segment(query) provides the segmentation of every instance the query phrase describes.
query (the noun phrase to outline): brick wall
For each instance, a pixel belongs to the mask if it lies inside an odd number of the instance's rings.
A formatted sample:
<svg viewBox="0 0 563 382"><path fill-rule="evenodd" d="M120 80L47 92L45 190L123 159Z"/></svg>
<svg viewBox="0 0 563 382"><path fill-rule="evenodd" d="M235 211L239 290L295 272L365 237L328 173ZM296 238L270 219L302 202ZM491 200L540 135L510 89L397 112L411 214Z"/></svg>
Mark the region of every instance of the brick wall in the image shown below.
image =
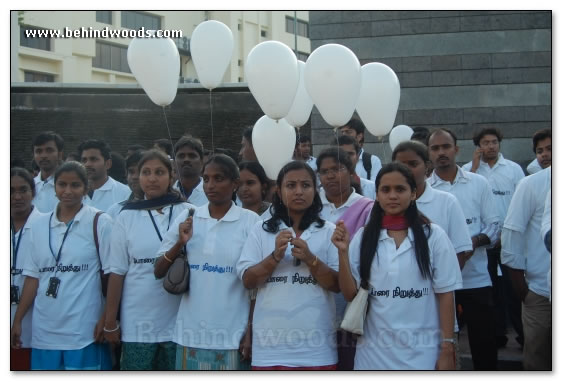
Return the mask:
<svg viewBox="0 0 563 382"><path fill-rule="evenodd" d="M487 126L500 128L506 139L501 143L501 151L509 158L525 165L534 158L530 138L534 131L551 126L551 12L529 11L310 11L310 36L313 49L327 43L339 43L352 49L362 63L381 62L391 67L398 75L401 86L401 99L395 125L404 124L411 126L446 127L454 130L460 139L460 162L469 162L474 147L471 140L474 130ZM315 153L319 152L334 136L315 108L312 123ZM382 143L368 133L365 148L378 155L387 163L390 159L391 151L386 137Z"/></svg>

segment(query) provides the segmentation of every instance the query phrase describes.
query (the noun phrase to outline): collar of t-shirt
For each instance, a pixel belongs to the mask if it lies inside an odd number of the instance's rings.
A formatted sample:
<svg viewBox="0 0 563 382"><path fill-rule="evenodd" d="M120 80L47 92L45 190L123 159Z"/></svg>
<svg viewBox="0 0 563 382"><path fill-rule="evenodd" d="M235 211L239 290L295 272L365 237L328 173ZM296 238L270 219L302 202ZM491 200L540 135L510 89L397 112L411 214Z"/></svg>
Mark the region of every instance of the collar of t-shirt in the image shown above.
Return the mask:
<svg viewBox="0 0 563 382"><path fill-rule="evenodd" d="M426 183L424 192L423 193L416 201L418 203L424 204L431 203L433 200L436 194L435 190L434 190L430 184Z"/></svg>
<svg viewBox="0 0 563 382"><path fill-rule="evenodd" d="M38 209L39 208L35 207L33 208L32 208L31 212L26 221L26 222L23 227L23 231L29 230L30 229L32 224L31 224L38 216L43 215ZM19 233L21 230L20 228L20 231L15 232L15 233Z"/></svg>
<svg viewBox="0 0 563 382"><path fill-rule="evenodd" d="M51 222L51 228L53 228L58 225L62 225L61 224L66 226L67 224L63 222L58 219L56 211L57 211L58 205L54 207L53 214L53 218ZM87 209L85 205L83 204L81 208L72 220L73 221L73 225L80 221L82 216L84 216L86 209Z"/></svg>
<svg viewBox="0 0 563 382"><path fill-rule="evenodd" d="M189 197L187 199L191 198L194 193L202 191L201 192L203 193L203 180L200 176L200 180L197 185L193 188L191 193ZM177 180L173 187L174 188L178 190L180 192L182 192L183 188L183 186L181 186L180 180ZM183 194L185 198L185 196L187 195Z"/></svg>
<svg viewBox="0 0 563 382"><path fill-rule="evenodd" d="M51 174L46 180L42 180L41 175L41 171L35 178L35 184L41 183L48 184L46 183L54 184L54 174Z"/></svg>
<svg viewBox="0 0 563 382"><path fill-rule="evenodd" d="M468 183L470 179L468 175L466 173L460 166L455 166L457 167L457 171L456 176L452 184L461 183ZM449 183L448 181L444 180L438 176L435 170L434 170L430 179L430 182L431 186L438 185L444 183Z"/></svg>
<svg viewBox="0 0 563 382"><path fill-rule="evenodd" d="M321 199L323 206L328 205L329 205L337 210L342 208L351 206L356 201L361 198L363 197L354 191L353 190L346 202L339 207L335 207L334 203L330 202L326 197L326 193L322 187L319 191L319 195Z"/></svg>
<svg viewBox="0 0 563 382"><path fill-rule="evenodd" d="M305 241L309 239L313 233L319 231L323 228L326 227L326 223L323 227L317 227L317 223L313 221L309 226L299 237L300 238ZM297 237L296 233L293 229L293 227L289 227L282 221L280 221L280 223L278 233L284 230L288 230L292 233L294 237Z"/></svg>
<svg viewBox="0 0 563 382"><path fill-rule="evenodd" d="M387 230L382 228L380 232L379 238L378 241L382 241L389 240L395 241L392 237L387 234ZM407 234L407 238L410 243L414 243L414 236L413 232L411 228L408 228ZM404 240L399 247L399 248L405 244ZM414 247L414 244L410 245Z"/></svg>
<svg viewBox="0 0 563 382"><path fill-rule="evenodd" d="M114 185L115 180L109 176L107 180L102 186L95 190L96 191L106 191L111 190Z"/></svg>
<svg viewBox="0 0 563 382"><path fill-rule="evenodd" d="M490 167L489 164L481 159L480 162L480 166L486 166L486 168L493 169L498 166L502 166L506 165L506 161L501 153L499 153L497 162L492 166L494 167Z"/></svg>
<svg viewBox="0 0 563 382"><path fill-rule="evenodd" d="M222 221L236 221L240 219L241 212L241 208L236 206L231 200L231 207L224 216L220 219L216 219L211 216L209 210L209 203L197 208L194 215L196 217L204 219L210 219Z"/></svg>

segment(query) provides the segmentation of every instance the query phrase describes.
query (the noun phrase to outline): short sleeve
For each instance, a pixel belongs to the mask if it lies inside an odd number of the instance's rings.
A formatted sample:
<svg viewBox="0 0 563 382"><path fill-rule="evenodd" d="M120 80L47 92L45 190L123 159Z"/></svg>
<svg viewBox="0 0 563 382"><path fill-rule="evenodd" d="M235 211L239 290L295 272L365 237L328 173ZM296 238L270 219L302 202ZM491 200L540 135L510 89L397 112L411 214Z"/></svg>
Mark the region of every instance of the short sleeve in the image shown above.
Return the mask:
<svg viewBox="0 0 563 382"><path fill-rule="evenodd" d="M339 264L338 249L334 245L331 240L332 235L336 226L331 226L327 231L327 235L329 236L324 239L328 241L327 256L327 265L332 269L337 272L339 271Z"/></svg>
<svg viewBox="0 0 563 382"><path fill-rule="evenodd" d="M360 253L361 243L364 231L363 226L354 236L354 237L350 243L348 252L350 267L352 275L355 279L357 288L361 287L360 286Z"/></svg>
<svg viewBox="0 0 563 382"><path fill-rule="evenodd" d="M265 258L264 253L264 243L262 242L263 236L259 230L263 230L262 225L262 221L258 221L253 226L244 244L241 255L236 265L236 270L238 277L242 280L245 271L249 268L261 262ZM275 238L271 239L275 241Z"/></svg>
<svg viewBox="0 0 563 382"><path fill-rule="evenodd" d="M515 231L523 233L525 232L529 221L534 212L534 207L532 201L531 194L528 189L529 178L525 178L518 185L509 206L503 227Z"/></svg>
<svg viewBox="0 0 563 382"><path fill-rule="evenodd" d="M123 225L123 215L120 215L116 220L112 231L111 242L111 254L106 268L103 272L112 273L119 275L124 275L127 273L129 266L129 260L127 238L126 230Z"/></svg>
<svg viewBox="0 0 563 382"><path fill-rule="evenodd" d="M163 256L167 251L173 247L178 240L179 236L178 228L181 223L187 219L190 210L184 210L172 223L169 229L164 236L160 247L157 253L157 257Z"/></svg>
<svg viewBox="0 0 563 382"><path fill-rule="evenodd" d="M98 237L99 249L99 254L101 263L101 267L104 272L107 268L110 255L111 243L111 235L113 227L113 219L106 213L102 213L99 217L97 224Z"/></svg>
<svg viewBox="0 0 563 382"><path fill-rule="evenodd" d="M437 225L431 224L431 234L429 240L429 248L431 252L432 266L432 282L433 288L436 293L444 293L463 288L462 277L455 249L443 229Z"/></svg>
<svg viewBox="0 0 563 382"><path fill-rule="evenodd" d="M456 253L460 253L466 251L470 251L473 249L472 245L471 236L468 229L462 208L455 196L451 198L448 198L450 202L449 204L448 223L448 230L447 234Z"/></svg>

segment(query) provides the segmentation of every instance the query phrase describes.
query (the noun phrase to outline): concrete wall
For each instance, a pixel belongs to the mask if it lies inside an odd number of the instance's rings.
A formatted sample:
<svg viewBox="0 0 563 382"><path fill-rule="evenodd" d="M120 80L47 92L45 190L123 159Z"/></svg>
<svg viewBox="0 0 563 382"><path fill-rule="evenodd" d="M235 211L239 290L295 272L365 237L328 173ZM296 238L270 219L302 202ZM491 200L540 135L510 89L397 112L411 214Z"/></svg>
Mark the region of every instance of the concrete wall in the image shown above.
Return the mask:
<svg viewBox="0 0 563 382"><path fill-rule="evenodd" d="M464 163L470 160L474 147L471 140L474 130L487 126L500 128L506 139L501 143L501 150L507 158L526 164L534 158L530 138L534 131L544 128L551 128L551 24L552 12L528 11L310 11L310 36L312 50L326 43L339 43L352 49L362 63L381 62L391 67L398 75L401 86L401 99L395 125L404 124L411 126L446 127L458 134L461 150L457 160ZM315 108L312 119L314 149L315 155L330 142L334 134ZM365 146L368 152L375 153L386 163L390 161L391 151L385 136L383 143L368 133Z"/></svg>

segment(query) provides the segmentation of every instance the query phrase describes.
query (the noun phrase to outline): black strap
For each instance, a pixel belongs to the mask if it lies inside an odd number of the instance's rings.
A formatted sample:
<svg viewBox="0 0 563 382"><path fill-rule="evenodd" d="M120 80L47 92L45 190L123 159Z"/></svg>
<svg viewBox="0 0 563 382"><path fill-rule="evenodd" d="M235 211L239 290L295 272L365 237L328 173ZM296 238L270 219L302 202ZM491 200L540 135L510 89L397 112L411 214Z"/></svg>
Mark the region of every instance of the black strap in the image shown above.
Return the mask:
<svg viewBox="0 0 563 382"><path fill-rule="evenodd" d="M64 244L66 240L68 234L74 222L74 219L69 223L66 230L60 247L57 255L55 257L55 255L52 249L51 240L51 223L54 212L52 212L50 216L48 230L49 228L49 247L52 254L56 261L55 268L55 276L56 274L61 255L61 252Z"/></svg>
<svg viewBox="0 0 563 382"><path fill-rule="evenodd" d="M154 227L159 238L162 243L163 238L162 237L158 227L150 210L148 210L148 212ZM171 205L169 217L169 219L167 231L169 230L172 216L173 210L173 205Z"/></svg>
<svg viewBox="0 0 563 382"><path fill-rule="evenodd" d="M12 261L12 265L11 269L15 271L17 259L17 255L19 248L23 231L27 222L27 220L21 228L18 237L17 241L16 242L15 233L15 226L13 222L13 219L11 219L12 241L13 256Z"/></svg>
<svg viewBox="0 0 563 382"><path fill-rule="evenodd" d="M367 173L367 179L370 180L371 178L372 163L371 162L371 154L368 153L364 151L362 154L362 160L363 166Z"/></svg>
<svg viewBox="0 0 563 382"><path fill-rule="evenodd" d="M99 250L99 243L98 239L97 226L98 220L100 215L104 213L103 211L98 211L95 216L93 222L93 232L94 240L98 257L100 261L100 268L101 266L101 260Z"/></svg>

